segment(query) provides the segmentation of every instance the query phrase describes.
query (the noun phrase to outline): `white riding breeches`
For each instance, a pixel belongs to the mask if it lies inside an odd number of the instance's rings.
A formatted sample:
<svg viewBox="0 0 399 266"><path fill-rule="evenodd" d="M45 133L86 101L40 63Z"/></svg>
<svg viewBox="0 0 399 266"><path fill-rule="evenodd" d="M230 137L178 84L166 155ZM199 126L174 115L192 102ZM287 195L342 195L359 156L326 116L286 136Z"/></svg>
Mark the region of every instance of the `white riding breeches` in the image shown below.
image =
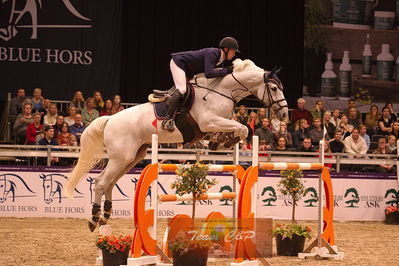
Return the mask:
<svg viewBox="0 0 399 266"><path fill-rule="evenodd" d="M180 92L183 96L185 94L187 90L186 87L186 75L184 71L176 65L172 58L170 62L170 67L174 83L176 87Z"/></svg>

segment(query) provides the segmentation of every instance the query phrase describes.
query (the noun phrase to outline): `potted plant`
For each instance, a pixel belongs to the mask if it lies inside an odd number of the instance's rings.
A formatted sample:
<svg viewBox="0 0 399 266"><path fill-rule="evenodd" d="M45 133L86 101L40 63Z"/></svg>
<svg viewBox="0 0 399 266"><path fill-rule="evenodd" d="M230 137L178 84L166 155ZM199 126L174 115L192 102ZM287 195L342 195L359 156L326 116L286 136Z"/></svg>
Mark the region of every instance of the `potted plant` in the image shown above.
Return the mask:
<svg viewBox="0 0 399 266"><path fill-rule="evenodd" d="M176 193L180 195L191 194L193 198L192 203L192 228L191 233L195 231L195 214L196 202L199 197L208 191L209 188L216 184L216 179L208 179L208 166L198 162L192 165L188 164L180 165L176 171L177 178L176 181L171 184L171 189L176 189ZM207 264L208 251L212 243L210 239L200 239L187 232L182 232L174 240L169 242L168 246L171 251L173 258L173 265L188 265L193 266L197 265L200 266Z"/></svg>
<svg viewBox="0 0 399 266"><path fill-rule="evenodd" d="M99 234L96 242L96 246L102 250L103 266L114 266L125 265L127 264L127 260L129 253L130 248L133 240L131 235L118 235L120 236L114 235L105 236Z"/></svg>
<svg viewBox="0 0 399 266"><path fill-rule="evenodd" d="M388 224L399 224L399 210L397 207L393 206L389 206L385 208L385 223Z"/></svg>
<svg viewBox="0 0 399 266"><path fill-rule="evenodd" d="M276 236L277 255L288 256L297 256L304 248L305 239L311 237L311 228L307 226L303 226L296 223L295 216L295 210L296 204L300 198L306 195L307 191L302 181L303 174L301 170L285 170L280 172L281 178L278 184L279 191L284 195L290 195L292 199L292 213L291 224L285 225L278 224L273 227L272 233L275 238Z"/></svg>

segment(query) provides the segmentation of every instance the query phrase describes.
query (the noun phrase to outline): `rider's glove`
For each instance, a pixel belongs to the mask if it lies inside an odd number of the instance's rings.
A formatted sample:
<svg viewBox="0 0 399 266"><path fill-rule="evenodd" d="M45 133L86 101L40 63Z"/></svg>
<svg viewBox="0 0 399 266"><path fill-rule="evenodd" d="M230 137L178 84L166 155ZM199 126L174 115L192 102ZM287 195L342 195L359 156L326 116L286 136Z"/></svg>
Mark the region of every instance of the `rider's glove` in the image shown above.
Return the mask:
<svg viewBox="0 0 399 266"><path fill-rule="evenodd" d="M232 66L227 66L226 69L228 74L232 73L233 71L233 66L231 65Z"/></svg>

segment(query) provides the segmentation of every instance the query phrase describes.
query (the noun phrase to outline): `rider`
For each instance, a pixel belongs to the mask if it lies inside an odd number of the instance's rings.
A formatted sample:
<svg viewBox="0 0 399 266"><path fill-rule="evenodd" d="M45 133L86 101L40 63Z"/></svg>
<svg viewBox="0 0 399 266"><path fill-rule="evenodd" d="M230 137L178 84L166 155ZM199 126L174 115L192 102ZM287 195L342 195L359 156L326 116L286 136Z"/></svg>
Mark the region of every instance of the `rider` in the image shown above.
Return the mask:
<svg viewBox="0 0 399 266"><path fill-rule="evenodd" d="M168 107L168 112L166 118L162 122L162 128L172 132L175 130L174 125L174 114L180 101L187 90L186 86L187 82L187 79L198 73L205 73L205 78L211 78L222 77L233 72L233 66L224 67L225 60L231 60L239 50L238 42L233 37L226 37L220 41L219 48L206 48L194 51L187 51L172 54L172 58L170 62L170 67L173 79L176 89L174 92ZM215 69L216 66L223 68L220 69Z"/></svg>

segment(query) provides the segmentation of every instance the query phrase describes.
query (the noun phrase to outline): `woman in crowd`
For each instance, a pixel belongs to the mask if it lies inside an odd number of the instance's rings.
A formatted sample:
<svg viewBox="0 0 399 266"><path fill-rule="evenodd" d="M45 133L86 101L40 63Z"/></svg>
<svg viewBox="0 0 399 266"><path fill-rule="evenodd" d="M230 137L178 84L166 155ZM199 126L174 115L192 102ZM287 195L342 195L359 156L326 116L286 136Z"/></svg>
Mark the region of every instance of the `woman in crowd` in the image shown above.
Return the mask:
<svg viewBox="0 0 399 266"><path fill-rule="evenodd" d="M389 135L394 135L396 138L397 140L399 137L399 121L396 121L392 123L392 130Z"/></svg>
<svg viewBox="0 0 399 266"><path fill-rule="evenodd" d="M95 105L95 109L100 113L103 110L104 106L104 102L100 91L95 91L93 94L94 101Z"/></svg>
<svg viewBox="0 0 399 266"><path fill-rule="evenodd" d="M14 125L13 131L15 135L17 144L25 144L27 131L27 128L29 124L33 123L32 108L32 104L30 100L28 102L28 100L24 102L22 110L22 113L17 115Z"/></svg>
<svg viewBox="0 0 399 266"><path fill-rule="evenodd" d="M276 146L274 150L277 151L287 151L287 140L284 136L280 136L277 138L276 145Z"/></svg>
<svg viewBox="0 0 399 266"><path fill-rule="evenodd" d="M392 120L390 111L389 107L384 107L382 110L382 114L381 118L378 121L379 134L383 135L387 135L391 133L392 131L392 123L396 120Z"/></svg>
<svg viewBox="0 0 399 266"><path fill-rule="evenodd" d="M112 110L113 104L111 100L109 99L108 98L105 102L104 108L101 110L100 115L101 116L110 116L112 114Z"/></svg>
<svg viewBox="0 0 399 266"><path fill-rule="evenodd" d="M43 102L44 100L42 96L42 90L39 88L35 88L33 92L33 97L31 98L32 104L32 111L35 112L40 112L42 110L43 106Z"/></svg>
<svg viewBox="0 0 399 266"><path fill-rule="evenodd" d="M299 147L302 143L305 138L309 138L310 137L309 132L309 127L308 123L306 119L300 119L298 122L299 124L297 129L295 130L293 139L294 143L293 143L295 147Z"/></svg>
<svg viewBox="0 0 399 266"><path fill-rule="evenodd" d="M59 145L70 146L76 146L77 144L77 140L75 136L69 132L69 127L67 123L65 122L63 122L61 127L61 131L57 138L57 142Z"/></svg>
<svg viewBox="0 0 399 266"><path fill-rule="evenodd" d="M44 116L44 120L43 124L47 125L51 125L51 126L55 125L57 120L58 114L58 112L57 107L55 103L53 103L50 105L49 112Z"/></svg>
<svg viewBox="0 0 399 266"><path fill-rule="evenodd" d="M75 123L74 118L74 117L76 113L76 107L73 106L69 106L68 111L68 116L64 117L64 121L70 126L74 124Z"/></svg>
<svg viewBox="0 0 399 266"><path fill-rule="evenodd" d="M369 113L366 114L365 121L364 125L365 124L367 128L367 134L371 137L378 132L375 131L378 126L378 122L381 116L380 115L378 111L378 106L374 104L373 103L370 107L370 109Z"/></svg>
<svg viewBox="0 0 399 266"><path fill-rule="evenodd" d="M394 113L393 104L390 102L386 102L385 107L389 108L390 115L390 119L393 121L396 121L397 120L397 116L395 112Z"/></svg>
<svg viewBox="0 0 399 266"><path fill-rule="evenodd" d="M238 122L244 125L246 125L248 120L248 116L247 111L245 105L240 105L238 108L237 116Z"/></svg>
<svg viewBox="0 0 399 266"><path fill-rule="evenodd" d="M251 142L253 136L256 129L260 127L260 124L257 113L253 112L251 112L247 120L247 124L246 125L248 129L248 134L247 138L248 142Z"/></svg>
<svg viewBox="0 0 399 266"><path fill-rule="evenodd" d="M123 110L124 110L124 108L121 104L121 97L119 95L115 95L113 101L113 106L111 114L114 114L119 112Z"/></svg>
<svg viewBox="0 0 399 266"><path fill-rule="evenodd" d="M61 128L64 122L64 116L62 115L58 115L56 121L55 125L53 126L54 130L54 138L57 138L58 136L61 132Z"/></svg>
<svg viewBox="0 0 399 266"><path fill-rule="evenodd" d="M397 147L396 138L394 135L389 135L387 140L388 142L387 148L389 149L390 153L392 153L396 154Z"/></svg>
<svg viewBox="0 0 399 266"><path fill-rule="evenodd" d="M86 101L86 106L82 111L82 121L85 127L86 127L93 121L97 118L99 117L99 112L94 108L95 106L95 102L94 98L89 97Z"/></svg>
<svg viewBox="0 0 399 266"><path fill-rule="evenodd" d="M334 126L336 128L338 128L341 121L340 117L341 113L339 109L334 109L333 114L332 112L332 117L330 121Z"/></svg>
<svg viewBox="0 0 399 266"><path fill-rule="evenodd" d="M315 106L311 111L312 118L313 120L317 118L319 118L321 122L323 117L324 111L323 107L324 105L322 100L318 100L315 102Z"/></svg>
<svg viewBox="0 0 399 266"><path fill-rule="evenodd" d="M32 123L27 126L26 141L25 143L28 145L32 145L36 144L36 139L37 135L39 135L42 130L41 118L41 114L38 112L37 112L33 114L33 123Z"/></svg>
<svg viewBox="0 0 399 266"><path fill-rule="evenodd" d="M81 91L76 91L73 98L70 103L70 106L74 106L76 109L77 110L82 110L85 106L85 101L83 95Z"/></svg>
<svg viewBox="0 0 399 266"><path fill-rule="evenodd" d="M275 136L276 141L277 140L281 137L284 137L286 141L286 146L288 147L292 147L293 143L293 139L291 134L287 129L287 124L285 121L281 121L280 124L279 130L274 132Z"/></svg>
<svg viewBox="0 0 399 266"><path fill-rule="evenodd" d="M339 130L340 128L343 132L344 139L346 137L346 133L352 131L354 127L348 123L348 118L346 114L342 114L341 119L341 123L339 125Z"/></svg>

